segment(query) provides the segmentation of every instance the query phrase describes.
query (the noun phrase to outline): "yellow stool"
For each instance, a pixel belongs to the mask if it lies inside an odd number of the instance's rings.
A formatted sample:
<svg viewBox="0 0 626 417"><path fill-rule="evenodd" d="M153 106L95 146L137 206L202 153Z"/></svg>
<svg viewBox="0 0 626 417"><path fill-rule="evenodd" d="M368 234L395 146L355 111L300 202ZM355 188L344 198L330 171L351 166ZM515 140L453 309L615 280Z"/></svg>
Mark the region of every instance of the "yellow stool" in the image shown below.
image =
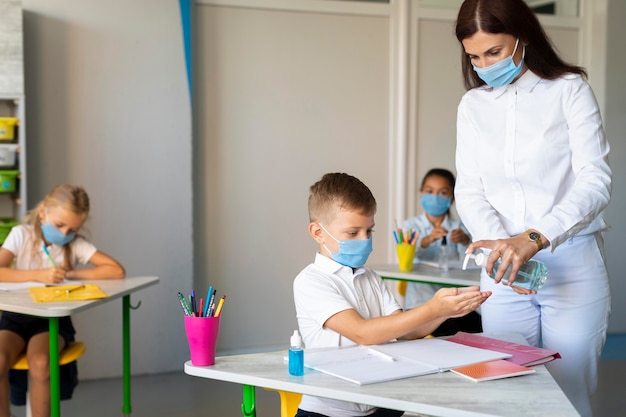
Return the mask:
<svg viewBox="0 0 626 417"><path fill-rule="evenodd" d="M83 355L86 350L85 344L81 342L69 342L68 346L59 353L59 365L65 365L75 361ZM22 353L18 358L18 359L11 369L20 370L29 370L26 353ZM30 417L31 413L29 400L29 396L27 394L26 416Z"/></svg>
<svg viewBox="0 0 626 417"><path fill-rule="evenodd" d="M296 415L301 398L303 394L265 388L267 390L272 391L276 391L279 395L281 402L281 417L293 417Z"/></svg>

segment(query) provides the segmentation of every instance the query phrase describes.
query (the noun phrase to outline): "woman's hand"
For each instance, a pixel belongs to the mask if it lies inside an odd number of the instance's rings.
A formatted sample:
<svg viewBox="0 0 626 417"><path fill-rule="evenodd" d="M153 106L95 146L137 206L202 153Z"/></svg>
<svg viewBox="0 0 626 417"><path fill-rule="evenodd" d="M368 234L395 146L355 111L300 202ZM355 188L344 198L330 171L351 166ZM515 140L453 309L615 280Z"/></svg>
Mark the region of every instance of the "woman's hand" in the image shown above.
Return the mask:
<svg viewBox="0 0 626 417"><path fill-rule="evenodd" d="M495 262L499 259L501 260L498 270L494 277L496 283L500 282L509 266L511 266L511 272L505 285L511 286L518 294L535 294L537 292L514 286L514 282L521 266L532 258L539 250L537 244L529 239L526 233L524 233L513 237L504 239L475 241L469 245L466 253L470 253L479 248L492 249L487 258L486 271L490 276L493 275L493 270Z"/></svg>

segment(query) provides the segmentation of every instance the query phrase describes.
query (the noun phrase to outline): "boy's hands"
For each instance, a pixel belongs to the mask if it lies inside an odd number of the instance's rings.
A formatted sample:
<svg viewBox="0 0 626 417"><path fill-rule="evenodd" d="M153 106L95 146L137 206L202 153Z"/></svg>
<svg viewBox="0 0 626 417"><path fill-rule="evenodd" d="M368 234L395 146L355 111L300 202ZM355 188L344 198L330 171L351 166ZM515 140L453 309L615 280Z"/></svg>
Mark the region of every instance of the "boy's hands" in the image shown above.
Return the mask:
<svg viewBox="0 0 626 417"><path fill-rule="evenodd" d="M477 309L492 293L488 291L481 292L478 286L470 286L472 287L448 288L443 288L437 291L433 297L428 301L432 306L434 312L437 316L449 318L456 317L461 317Z"/></svg>

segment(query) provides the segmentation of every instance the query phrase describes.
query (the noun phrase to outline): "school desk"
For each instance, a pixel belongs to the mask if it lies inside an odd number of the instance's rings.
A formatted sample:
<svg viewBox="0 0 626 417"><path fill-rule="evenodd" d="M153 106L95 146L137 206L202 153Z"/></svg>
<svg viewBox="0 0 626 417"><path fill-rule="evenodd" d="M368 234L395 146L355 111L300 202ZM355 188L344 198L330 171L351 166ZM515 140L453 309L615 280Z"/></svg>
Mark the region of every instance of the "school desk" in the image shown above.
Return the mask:
<svg viewBox="0 0 626 417"><path fill-rule="evenodd" d="M375 265L366 265L366 267L375 271L383 279L422 283L425 284L433 284L445 286L466 286L479 285L480 279L480 269L471 269L465 270L452 268L447 271L443 271L437 267L427 265L418 263L413 266L413 270L409 272L400 272L397 264Z"/></svg>
<svg viewBox="0 0 626 417"><path fill-rule="evenodd" d="M243 397L242 412L245 417L256 417L255 401L255 387L260 387L359 403L433 416L456 417L502 416L507 417L548 416L578 416L576 410L543 365L534 367L536 373L517 377L476 383L451 372L445 372L386 382L366 385L359 385L319 372L305 368L305 376L295 377L288 374L288 364L284 361L287 351L282 351L217 357L214 366L193 366L189 360L184 365L184 372L193 376L236 383L243 385Z"/></svg>
<svg viewBox="0 0 626 417"><path fill-rule="evenodd" d="M124 394L122 411L124 415L130 415L131 411L130 396L130 309L135 307L131 307L129 294L158 283L159 277L147 276L149 277L134 277L122 279L104 280L91 280L83 282L98 285L109 297L95 300L43 303L36 303L29 294L27 289L3 292L0 302L0 310L7 311L48 318L50 331L50 374L51 396L51 417L60 417L60 383L58 359L58 318L74 314L122 297L123 320L123 376Z"/></svg>

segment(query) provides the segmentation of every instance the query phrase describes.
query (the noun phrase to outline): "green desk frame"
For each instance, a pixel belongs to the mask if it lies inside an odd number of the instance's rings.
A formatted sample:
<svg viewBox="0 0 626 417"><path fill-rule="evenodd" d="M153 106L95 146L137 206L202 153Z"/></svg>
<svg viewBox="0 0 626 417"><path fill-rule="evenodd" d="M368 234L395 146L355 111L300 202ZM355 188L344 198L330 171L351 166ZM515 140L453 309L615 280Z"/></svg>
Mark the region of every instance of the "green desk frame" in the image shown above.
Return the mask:
<svg viewBox="0 0 626 417"><path fill-rule="evenodd" d="M122 304L123 312L123 402L122 411L124 416L128 416L132 413L131 402L131 381L130 334L130 310L138 308L140 304L133 308L130 303L130 294L123 296ZM60 379L58 342L59 332L58 317L49 317L49 325L50 367L51 413L51 417L60 417ZM254 404L254 396L252 400Z"/></svg>

